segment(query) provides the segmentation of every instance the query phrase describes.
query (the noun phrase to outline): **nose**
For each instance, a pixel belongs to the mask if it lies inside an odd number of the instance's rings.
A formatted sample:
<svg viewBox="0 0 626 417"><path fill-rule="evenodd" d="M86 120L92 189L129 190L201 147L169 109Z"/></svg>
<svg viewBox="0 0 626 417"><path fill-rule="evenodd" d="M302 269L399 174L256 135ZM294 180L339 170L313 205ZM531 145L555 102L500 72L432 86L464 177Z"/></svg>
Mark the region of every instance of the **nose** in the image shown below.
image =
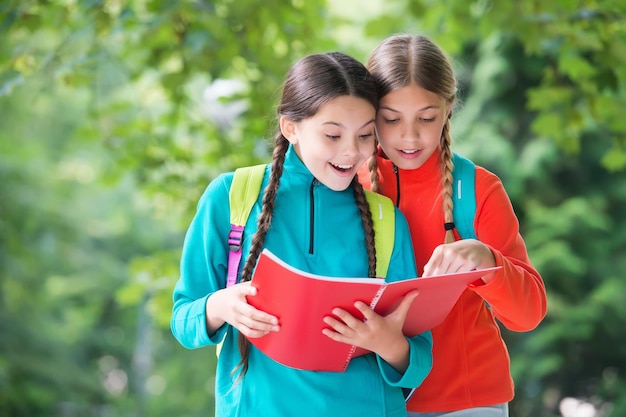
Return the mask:
<svg viewBox="0 0 626 417"><path fill-rule="evenodd" d="M402 136L402 140L409 142L418 141L419 139L419 130L418 123L417 121L407 125L406 129L404 129Z"/></svg>
<svg viewBox="0 0 626 417"><path fill-rule="evenodd" d="M358 153L358 139L356 138L351 138L343 142L344 143L343 150L342 150L344 155L346 156L350 156L354 155Z"/></svg>

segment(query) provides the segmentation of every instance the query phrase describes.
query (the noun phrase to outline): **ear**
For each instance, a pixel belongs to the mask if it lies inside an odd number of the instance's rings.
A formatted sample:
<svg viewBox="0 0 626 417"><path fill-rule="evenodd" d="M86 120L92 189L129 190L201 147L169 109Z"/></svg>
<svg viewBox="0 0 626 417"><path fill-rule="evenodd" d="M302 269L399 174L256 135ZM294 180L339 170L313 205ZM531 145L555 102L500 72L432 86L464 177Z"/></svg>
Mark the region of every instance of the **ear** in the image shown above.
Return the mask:
<svg viewBox="0 0 626 417"><path fill-rule="evenodd" d="M281 132L286 139L292 144L296 144L298 141L296 135L296 123L290 119L283 116L280 116L279 123Z"/></svg>

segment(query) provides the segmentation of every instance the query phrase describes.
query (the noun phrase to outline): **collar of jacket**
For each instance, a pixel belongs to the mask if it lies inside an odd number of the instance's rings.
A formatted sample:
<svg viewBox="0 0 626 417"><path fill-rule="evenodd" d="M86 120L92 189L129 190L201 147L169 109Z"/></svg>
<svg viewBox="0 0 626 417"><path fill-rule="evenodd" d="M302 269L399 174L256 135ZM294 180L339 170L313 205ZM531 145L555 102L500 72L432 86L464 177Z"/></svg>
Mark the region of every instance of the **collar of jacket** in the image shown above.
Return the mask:
<svg viewBox="0 0 626 417"><path fill-rule="evenodd" d="M293 145L290 145L287 151L283 167L283 180L287 174L290 184L302 183L300 184L310 185L314 179L313 175L299 157L294 149Z"/></svg>

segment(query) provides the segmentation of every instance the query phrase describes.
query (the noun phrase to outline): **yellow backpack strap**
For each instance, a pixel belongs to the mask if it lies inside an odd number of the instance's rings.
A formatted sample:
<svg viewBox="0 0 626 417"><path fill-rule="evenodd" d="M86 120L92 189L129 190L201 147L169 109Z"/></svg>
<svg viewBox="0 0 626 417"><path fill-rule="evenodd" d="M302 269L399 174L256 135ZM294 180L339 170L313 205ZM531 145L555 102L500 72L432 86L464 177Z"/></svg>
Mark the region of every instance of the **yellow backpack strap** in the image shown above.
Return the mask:
<svg viewBox="0 0 626 417"><path fill-rule="evenodd" d="M382 278L386 277L394 245L395 237L395 208L393 203L389 198L374 192L368 190L364 190L366 199L370 207L375 234L375 242L377 263L376 266L376 276Z"/></svg>
<svg viewBox="0 0 626 417"><path fill-rule="evenodd" d="M266 168L266 164L239 168L235 170L233 179L229 194L230 212L230 219L231 223L241 226L245 226L252 207L257 200L259 195Z"/></svg>
<svg viewBox="0 0 626 417"><path fill-rule="evenodd" d="M229 255L227 283L227 287L235 284L237 280L238 271L242 253L242 245L244 228L252 208L257 200L260 192L266 168L266 164L240 168L235 170L232 183L229 194L230 214L231 229L228 237Z"/></svg>

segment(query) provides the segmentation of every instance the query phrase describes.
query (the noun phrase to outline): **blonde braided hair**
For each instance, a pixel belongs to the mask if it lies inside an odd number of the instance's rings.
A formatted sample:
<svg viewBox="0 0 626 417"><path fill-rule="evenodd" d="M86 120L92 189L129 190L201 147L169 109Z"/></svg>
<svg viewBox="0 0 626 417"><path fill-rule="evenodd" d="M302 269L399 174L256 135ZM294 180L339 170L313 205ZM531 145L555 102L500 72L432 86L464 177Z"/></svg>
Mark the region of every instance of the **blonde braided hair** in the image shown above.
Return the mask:
<svg viewBox="0 0 626 417"><path fill-rule="evenodd" d="M450 243L455 241L453 230L454 221L453 214L453 167L454 169L452 157L453 155L451 148L451 138L449 134L450 123L449 118L444 125L440 142L440 154L442 177L442 207L444 215L444 222L445 234L444 243Z"/></svg>
<svg viewBox="0 0 626 417"><path fill-rule="evenodd" d="M413 36L406 34L397 34L386 39L374 49L367 62L367 66L376 82L378 94L381 98L393 91L413 84L432 92L443 98L451 109L455 101L457 92L456 79L450 61L443 51L433 42L424 36ZM454 241L454 234L453 201L452 197L453 191L452 177L453 165L450 130L451 111L443 128L440 143L440 152L442 183L442 208L444 216L445 244ZM377 167L372 157L369 162L370 173L373 190L378 190L379 185Z"/></svg>

